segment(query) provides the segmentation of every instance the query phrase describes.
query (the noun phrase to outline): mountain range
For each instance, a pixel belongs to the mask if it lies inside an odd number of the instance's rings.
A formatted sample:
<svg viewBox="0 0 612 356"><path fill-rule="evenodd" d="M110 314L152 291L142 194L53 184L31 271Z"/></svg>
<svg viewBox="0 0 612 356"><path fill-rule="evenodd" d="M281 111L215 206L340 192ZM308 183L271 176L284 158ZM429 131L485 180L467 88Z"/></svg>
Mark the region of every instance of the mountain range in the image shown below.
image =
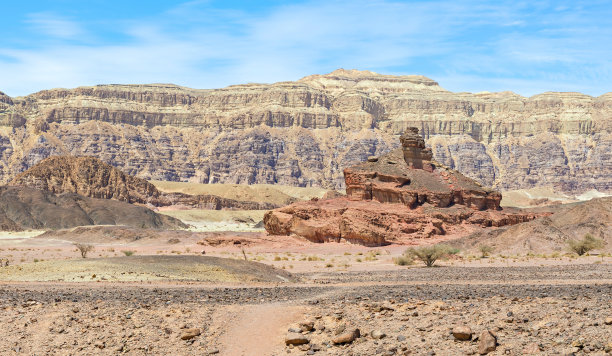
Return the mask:
<svg viewBox="0 0 612 356"><path fill-rule="evenodd" d="M612 93L594 97L578 93L547 92L527 98L511 92L456 93L445 90L435 81L422 76L393 76L364 71L340 69L328 74L308 76L297 81L268 84L245 84L210 90L193 89L167 84L133 85L113 85L46 90L23 97L11 97L0 93L0 183L5 183L47 157L57 155L93 156L122 170L128 174L147 179L204 183L264 183L344 189L343 169L373 156L378 156L398 147L398 137L408 127L417 127L431 149L435 160L485 185L502 191L547 186L559 191L576 194L595 189L602 192L612 193Z"/></svg>

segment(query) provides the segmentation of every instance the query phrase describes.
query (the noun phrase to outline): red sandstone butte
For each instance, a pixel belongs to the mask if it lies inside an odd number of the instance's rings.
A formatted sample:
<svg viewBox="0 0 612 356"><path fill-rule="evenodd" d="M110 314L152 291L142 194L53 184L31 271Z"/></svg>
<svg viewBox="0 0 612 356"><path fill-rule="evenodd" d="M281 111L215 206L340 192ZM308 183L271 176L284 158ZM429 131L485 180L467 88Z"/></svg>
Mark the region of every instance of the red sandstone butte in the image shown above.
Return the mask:
<svg viewBox="0 0 612 356"><path fill-rule="evenodd" d="M344 170L347 197L301 202L267 212L264 218L264 224L268 234L279 235L294 234L315 242L336 241L343 239L350 242L371 246L378 246L390 243L408 243L418 238L428 238L435 235L456 234L463 235L472 231L477 227L503 226L534 220L539 214L527 213L516 210L500 209L501 193L484 187L473 180L432 160L432 155L416 128L409 128L400 138L403 147L378 158L371 157L365 162Z"/></svg>

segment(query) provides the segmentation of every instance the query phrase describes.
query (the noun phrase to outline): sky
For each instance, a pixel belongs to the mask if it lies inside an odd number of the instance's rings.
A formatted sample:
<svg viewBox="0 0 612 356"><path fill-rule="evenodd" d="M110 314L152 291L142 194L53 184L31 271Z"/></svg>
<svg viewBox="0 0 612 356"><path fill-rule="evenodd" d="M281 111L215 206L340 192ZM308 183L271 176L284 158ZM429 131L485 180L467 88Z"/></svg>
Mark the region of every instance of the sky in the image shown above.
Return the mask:
<svg viewBox="0 0 612 356"><path fill-rule="evenodd" d="M435 80L446 90L472 92L509 90L528 96L547 91L574 91L596 96L612 91L612 4L609 0L577 1L498 1L456 0L422 1L355 0L349 1L267 1L77 0L32 1L22 0L0 3L0 90L11 96L19 96L50 88L115 83L172 83L194 88L216 88L248 82L268 83L295 80L308 75L328 73L338 68L368 70L385 74L408 75L424 75Z"/></svg>

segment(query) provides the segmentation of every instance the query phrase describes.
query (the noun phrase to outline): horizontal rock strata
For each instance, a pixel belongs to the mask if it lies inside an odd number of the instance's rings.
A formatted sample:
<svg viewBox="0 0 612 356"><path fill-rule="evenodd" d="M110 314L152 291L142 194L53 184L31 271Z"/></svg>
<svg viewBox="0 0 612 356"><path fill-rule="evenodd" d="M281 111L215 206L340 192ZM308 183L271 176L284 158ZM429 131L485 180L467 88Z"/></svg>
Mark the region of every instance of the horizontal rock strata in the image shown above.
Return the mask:
<svg viewBox="0 0 612 356"><path fill-rule="evenodd" d="M240 85L214 90L197 90L171 85L104 85L71 89L55 89L15 98L0 94L0 183L6 183L17 174L52 155L94 156L119 168L128 174L148 179L217 183L271 183L344 189L343 169L374 155L378 156L398 147L397 138L408 127L418 127L435 160L487 186L502 190L521 189L547 185L567 192L612 191L612 93L594 97L576 93L546 93L526 98L510 92L492 93L454 93L444 90L433 80L419 76L388 76L365 71L339 70L326 75L313 75L294 82Z"/></svg>

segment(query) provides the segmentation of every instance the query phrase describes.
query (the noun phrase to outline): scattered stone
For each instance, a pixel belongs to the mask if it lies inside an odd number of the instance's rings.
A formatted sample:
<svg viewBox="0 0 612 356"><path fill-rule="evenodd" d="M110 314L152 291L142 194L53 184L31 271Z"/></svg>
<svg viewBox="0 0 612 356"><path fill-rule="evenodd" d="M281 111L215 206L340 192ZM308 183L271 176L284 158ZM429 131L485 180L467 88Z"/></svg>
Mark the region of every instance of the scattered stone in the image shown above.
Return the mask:
<svg viewBox="0 0 612 356"><path fill-rule="evenodd" d="M346 324L339 324L334 330L334 335L339 335L345 331L346 329Z"/></svg>
<svg viewBox="0 0 612 356"><path fill-rule="evenodd" d="M472 339L473 332L472 331L470 327L463 325L460 326L455 326L457 327L453 328L452 333L455 339L457 340L464 341L468 341Z"/></svg>
<svg viewBox="0 0 612 356"><path fill-rule="evenodd" d="M181 340L189 340L194 338L197 336L201 335L201 330L198 328L194 328L190 329L185 329L181 335Z"/></svg>
<svg viewBox="0 0 612 356"><path fill-rule="evenodd" d="M372 334L370 334L373 339L381 339L387 336L386 335L384 332L383 332L379 330L375 330L370 333Z"/></svg>
<svg viewBox="0 0 612 356"><path fill-rule="evenodd" d="M300 345L307 344L310 342L309 338L299 333L288 333L285 339L285 340L286 345Z"/></svg>
<svg viewBox="0 0 612 356"><path fill-rule="evenodd" d="M495 335L489 330L485 330L479 335L478 352L479 354L484 355L496 350L497 343L497 339Z"/></svg>
<svg viewBox="0 0 612 356"><path fill-rule="evenodd" d="M312 321L307 321L299 324L301 331L308 332L312 331L314 328L314 322Z"/></svg>
<svg viewBox="0 0 612 356"><path fill-rule="evenodd" d="M606 326L607 325L612 325L612 317L607 317L604 322Z"/></svg>
<svg viewBox="0 0 612 356"><path fill-rule="evenodd" d="M360 330L356 328L355 328L336 337L331 340L335 344L345 344L352 343L355 339L360 337Z"/></svg>
<svg viewBox="0 0 612 356"><path fill-rule="evenodd" d="M541 346L537 343L534 342L527 345L523 348L522 353L526 355L530 355L540 353L542 350Z"/></svg>

